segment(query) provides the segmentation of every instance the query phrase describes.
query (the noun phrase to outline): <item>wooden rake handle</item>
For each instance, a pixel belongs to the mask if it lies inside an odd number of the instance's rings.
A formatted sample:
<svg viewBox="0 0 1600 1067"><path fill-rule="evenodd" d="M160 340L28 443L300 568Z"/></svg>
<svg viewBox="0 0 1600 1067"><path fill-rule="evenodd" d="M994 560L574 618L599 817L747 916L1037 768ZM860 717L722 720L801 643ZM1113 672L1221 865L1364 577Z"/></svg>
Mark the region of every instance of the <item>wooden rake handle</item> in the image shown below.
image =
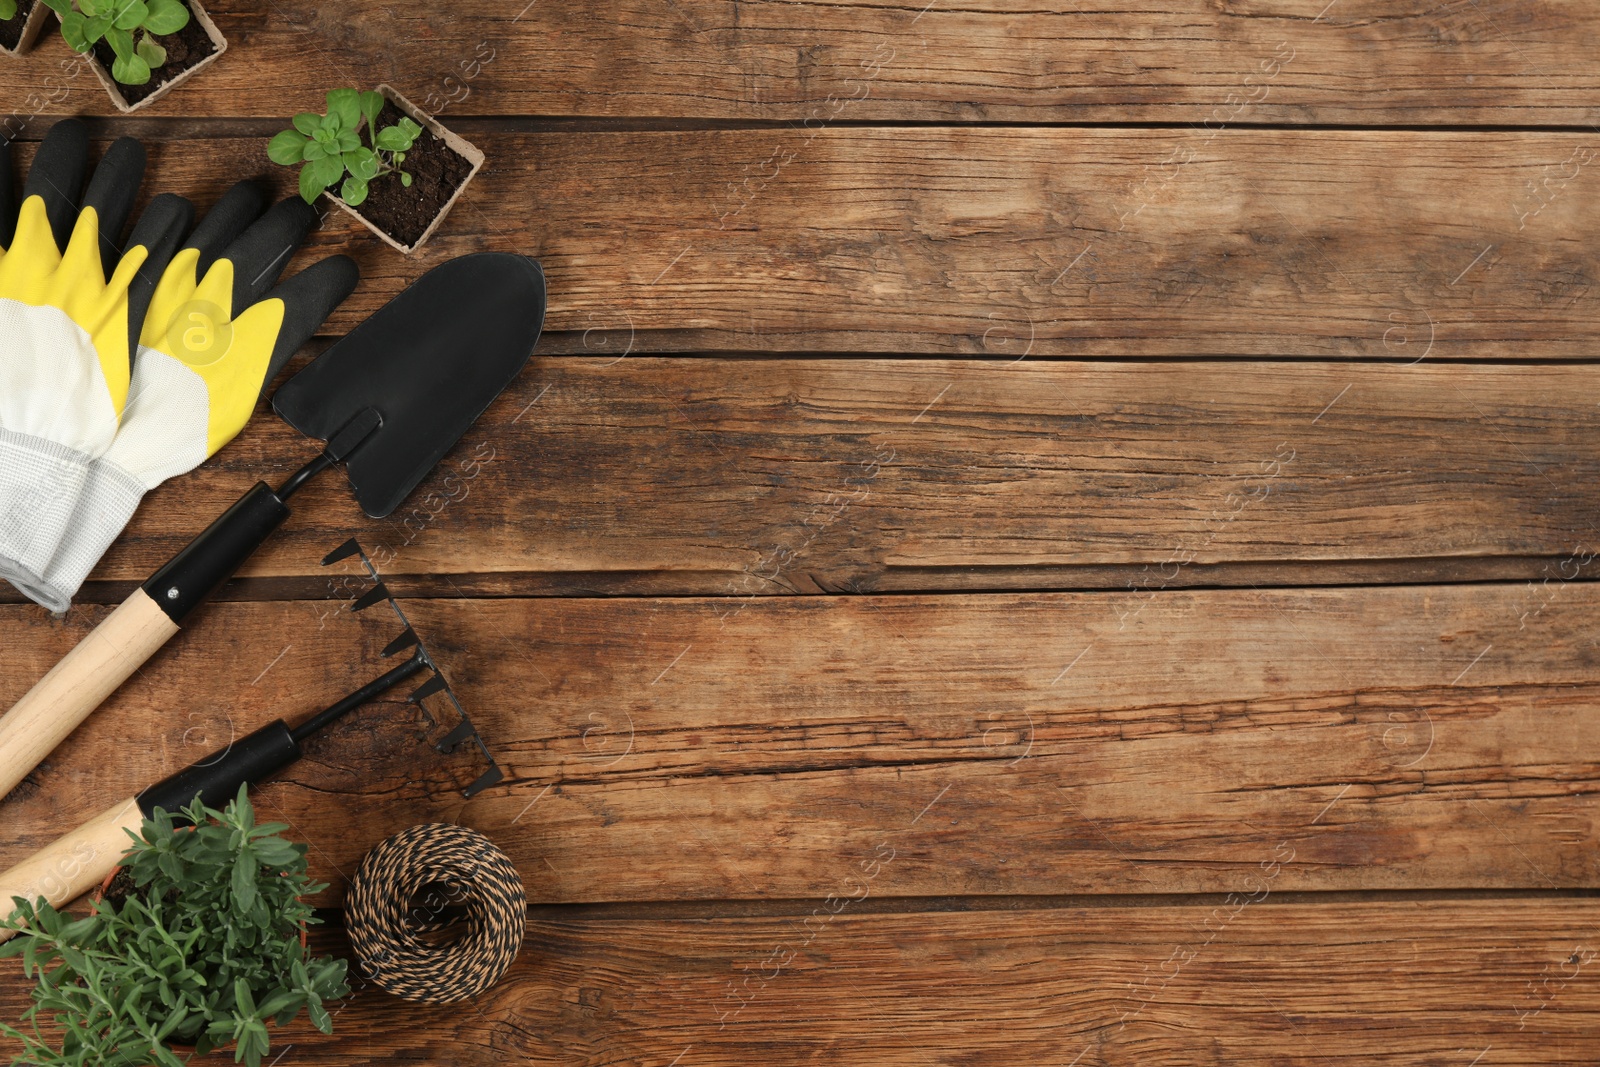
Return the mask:
<svg viewBox="0 0 1600 1067"><path fill-rule="evenodd" d="M126 831L140 832L143 816L136 798L128 798L4 872L0 874L0 914L11 915L14 910L13 897L22 897L33 904L41 896L58 910L105 880L131 843ZM0 929L0 941L8 940L13 934Z"/></svg>

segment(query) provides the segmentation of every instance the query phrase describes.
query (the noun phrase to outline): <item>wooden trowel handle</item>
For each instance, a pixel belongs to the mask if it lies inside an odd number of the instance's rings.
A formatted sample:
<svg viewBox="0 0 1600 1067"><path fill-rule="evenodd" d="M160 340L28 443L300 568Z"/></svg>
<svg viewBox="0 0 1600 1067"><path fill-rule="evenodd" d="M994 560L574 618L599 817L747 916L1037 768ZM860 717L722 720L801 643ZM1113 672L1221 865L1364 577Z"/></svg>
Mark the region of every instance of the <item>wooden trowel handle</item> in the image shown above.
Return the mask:
<svg viewBox="0 0 1600 1067"><path fill-rule="evenodd" d="M0 914L11 915L14 910L13 897L22 897L32 903L42 896L54 907L61 908L105 880L131 843L125 829L139 833L143 816L137 800L131 797L118 803L86 824L46 846L0 875ZM0 929L0 942L9 939L13 933Z"/></svg>
<svg viewBox="0 0 1600 1067"><path fill-rule="evenodd" d="M290 514L286 504L264 483L258 483L118 607L0 719L0 800L119 686L179 630L179 624L244 562Z"/></svg>
<svg viewBox="0 0 1600 1067"><path fill-rule="evenodd" d="M180 629L143 589L136 590L70 652L0 719L0 798L6 795L99 705Z"/></svg>

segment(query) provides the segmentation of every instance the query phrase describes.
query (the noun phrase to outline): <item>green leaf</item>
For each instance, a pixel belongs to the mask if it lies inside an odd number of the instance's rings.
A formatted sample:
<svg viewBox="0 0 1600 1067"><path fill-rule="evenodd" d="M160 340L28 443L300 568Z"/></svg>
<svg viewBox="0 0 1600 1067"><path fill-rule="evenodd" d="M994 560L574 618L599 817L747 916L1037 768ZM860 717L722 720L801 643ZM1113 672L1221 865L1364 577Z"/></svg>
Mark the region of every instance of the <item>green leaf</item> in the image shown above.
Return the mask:
<svg viewBox="0 0 1600 1067"><path fill-rule="evenodd" d="M312 112L306 112L295 115L291 121L294 128L303 134L309 137L314 135L321 124L323 116Z"/></svg>
<svg viewBox="0 0 1600 1067"><path fill-rule="evenodd" d="M409 189L413 183L413 176L408 172L401 171L400 176L402 186Z"/></svg>
<svg viewBox="0 0 1600 1067"><path fill-rule="evenodd" d="M361 147L358 133L353 129L345 129L340 131L337 141L337 146L341 152L349 152ZM262 832L260 826L251 834L258 834Z"/></svg>
<svg viewBox="0 0 1600 1067"><path fill-rule="evenodd" d="M378 117L386 102L382 94L374 91L360 93L360 109L369 126L375 129Z"/></svg>
<svg viewBox="0 0 1600 1067"><path fill-rule="evenodd" d="M0 0L0 20L8 20L15 18L18 9L17 0Z"/></svg>
<svg viewBox="0 0 1600 1067"><path fill-rule="evenodd" d="M151 76L151 67L142 57L136 55L118 56L113 64L112 75L115 80L125 85L140 85L148 83Z"/></svg>
<svg viewBox="0 0 1600 1067"><path fill-rule="evenodd" d="M390 126L379 131L375 142L378 149L389 151L403 151L410 148L415 138L413 134L409 136L400 126Z"/></svg>
<svg viewBox="0 0 1600 1067"><path fill-rule="evenodd" d="M303 156L308 162L319 160L328 154L327 149L317 141L308 139L303 148Z"/></svg>
<svg viewBox="0 0 1600 1067"><path fill-rule="evenodd" d="M329 115L337 115L341 128L353 131L359 126L361 115L359 103L359 94L357 90L348 88L331 90L326 95L326 102Z"/></svg>
<svg viewBox="0 0 1600 1067"><path fill-rule="evenodd" d="M184 28L190 20L190 13L187 7L178 0L145 0L149 12L142 27L151 34L166 35L176 33Z"/></svg>
<svg viewBox="0 0 1600 1067"><path fill-rule="evenodd" d="M112 25L112 18L110 13L103 13L86 17L85 32L86 37L92 41L97 41L103 38Z"/></svg>
<svg viewBox="0 0 1600 1067"><path fill-rule="evenodd" d="M148 15L148 9L143 0L116 0L115 8L112 12L113 24L116 28L131 31L142 26Z"/></svg>
<svg viewBox="0 0 1600 1067"><path fill-rule="evenodd" d="M284 130L275 135L269 142L267 152L269 159L281 165L293 165L304 159L303 152L309 140L305 135L293 130Z"/></svg>
<svg viewBox="0 0 1600 1067"><path fill-rule="evenodd" d="M167 60L167 51L147 34L141 37L135 48L136 54L145 61L153 70L164 65Z"/></svg>
<svg viewBox="0 0 1600 1067"><path fill-rule="evenodd" d="M127 30L117 28L113 26L106 30L105 39L112 48L118 58L123 58L135 54L132 33Z"/></svg>
<svg viewBox="0 0 1600 1067"><path fill-rule="evenodd" d="M307 204L314 204L318 196L325 190L327 183L319 181L313 163L308 162L300 171L299 180L299 191L302 198Z"/></svg>
<svg viewBox="0 0 1600 1067"><path fill-rule="evenodd" d="M373 151L364 147L343 153L343 161L348 172L353 176L363 180L369 181L377 176L380 166L378 158ZM291 863L294 861L287 859L282 861L268 861L273 862ZM288 846L292 850L293 846Z"/></svg>
<svg viewBox="0 0 1600 1067"><path fill-rule="evenodd" d="M88 39L86 29L87 19L80 11L70 9L60 15L62 37L73 51L86 54L92 47L93 42Z"/></svg>
<svg viewBox="0 0 1600 1067"><path fill-rule="evenodd" d="M100 14L104 7L102 0L77 0L77 8L87 17L94 17Z"/></svg>
<svg viewBox="0 0 1600 1067"><path fill-rule="evenodd" d="M317 174L318 179L323 187L330 186L339 181L344 173L344 166L342 156L335 154L329 154L311 163Z"/></svg>
<svg viewBox="0 0 1600 1067"><path fill-rule="evenodd" d="M351 176L346 177L341 187L340 195L342 200L351 207L356 207L363 203L368 196L369 186L367 180Z"/></svg>

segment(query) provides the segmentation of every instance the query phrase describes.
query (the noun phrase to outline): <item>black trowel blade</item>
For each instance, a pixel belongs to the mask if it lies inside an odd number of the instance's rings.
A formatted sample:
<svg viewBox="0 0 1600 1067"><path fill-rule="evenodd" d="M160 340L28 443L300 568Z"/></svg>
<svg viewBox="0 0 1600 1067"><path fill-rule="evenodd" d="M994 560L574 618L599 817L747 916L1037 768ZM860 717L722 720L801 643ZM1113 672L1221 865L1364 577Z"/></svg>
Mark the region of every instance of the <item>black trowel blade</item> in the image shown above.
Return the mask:
<svg viewBox="0 0 1600 1067"><path fill-rule="evenodd" d="M326 441L366 408L375 409L382 423L350 456L345 467L363 511L377 519L392 513L522 369L540 336L546 305L545 279L538 262L528 257L502 253L478 253L451 260L428 272L280 387L272 400L273 409L299 432Z"/></svg>

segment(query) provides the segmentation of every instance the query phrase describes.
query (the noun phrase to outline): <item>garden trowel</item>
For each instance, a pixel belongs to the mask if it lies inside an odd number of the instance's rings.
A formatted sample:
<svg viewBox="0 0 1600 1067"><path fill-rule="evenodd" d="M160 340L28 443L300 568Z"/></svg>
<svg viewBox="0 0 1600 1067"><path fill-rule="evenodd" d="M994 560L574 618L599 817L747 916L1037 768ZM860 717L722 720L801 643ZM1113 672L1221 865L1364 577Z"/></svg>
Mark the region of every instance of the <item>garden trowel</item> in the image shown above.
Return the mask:
<svg viewBox="0 0 1600 1067"><path fill-rule="evenodd" d="M274 490L261 481L121 604L0 719L0 798L4 796L125 680L178 631L185 618L253 553L290 514L285 501L314 475L342 462L365 514L378 519L390 515L522 369L540 336L546 301L544 274L535 259L513 254L483 253L457 258L431 270L280 387L271 402L275 411L297 430L327 443L323 451Z"/></svg>

